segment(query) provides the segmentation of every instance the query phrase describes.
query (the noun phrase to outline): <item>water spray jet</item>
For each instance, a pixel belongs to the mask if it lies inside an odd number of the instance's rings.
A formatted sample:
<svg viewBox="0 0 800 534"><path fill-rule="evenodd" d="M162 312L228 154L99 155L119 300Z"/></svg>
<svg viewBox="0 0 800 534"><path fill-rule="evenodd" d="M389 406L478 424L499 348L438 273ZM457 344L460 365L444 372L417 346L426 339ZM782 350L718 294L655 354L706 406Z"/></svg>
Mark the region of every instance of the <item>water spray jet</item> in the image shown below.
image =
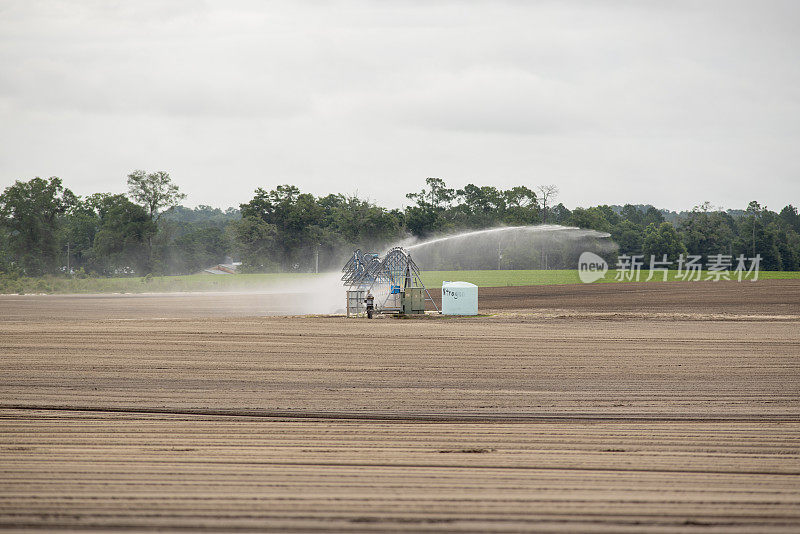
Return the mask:
<svg viewBox="0 0 800 534"><path fill-rule="evenodd" d="M612 252L616 246L609 238L610 234L595 230L557 225L528 225L524 226L506 226L439 236L423 240L407 240L398 244L414 254L415 259L429 269L440 270L547 269L556 268L573 268L577 263L580 253L587 250L603 255Z"/></svg>

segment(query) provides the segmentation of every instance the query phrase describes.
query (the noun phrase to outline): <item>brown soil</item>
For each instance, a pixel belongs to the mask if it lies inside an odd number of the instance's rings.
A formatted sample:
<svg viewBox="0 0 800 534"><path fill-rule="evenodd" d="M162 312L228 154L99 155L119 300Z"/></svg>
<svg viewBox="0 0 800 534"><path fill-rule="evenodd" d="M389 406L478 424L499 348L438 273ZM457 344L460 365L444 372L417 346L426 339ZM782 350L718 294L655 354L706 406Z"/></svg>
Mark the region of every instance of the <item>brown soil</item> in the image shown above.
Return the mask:
<svg viewBox="0 0 800 534"><path fill-rule="evenodd" d="M800 281L740 283L602 285L480 289L481 310L490 316L467 318L427 316L422 320L272 317L269 297L236 295L0 297L0 527L43 530L376 531L695 531L711 532L798 531L800 517Z"/></svg>
<svg viewBox="0 0 800 534"><path fill-rule="evenodd" d="M692 282L642 283L542 286L483 288L479 290L479 304L482 309L518 309L535 310L564 309L587 312L679 313L702 314L787 314L800 315L800 280L765 280L756 282Z"/></svg>

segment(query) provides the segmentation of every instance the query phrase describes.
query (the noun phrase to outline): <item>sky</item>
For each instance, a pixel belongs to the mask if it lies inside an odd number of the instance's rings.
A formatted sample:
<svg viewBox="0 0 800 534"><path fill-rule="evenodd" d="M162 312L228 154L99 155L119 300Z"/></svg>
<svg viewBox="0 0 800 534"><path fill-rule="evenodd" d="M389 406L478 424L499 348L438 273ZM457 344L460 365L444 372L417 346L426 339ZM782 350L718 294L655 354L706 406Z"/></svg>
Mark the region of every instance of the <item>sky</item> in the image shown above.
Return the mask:
<svg viewBox="0 0 800 534"><path fill-rule="evenodd" d="M57 176L77 194L126 191L126 176L135 169L166 170L187 196L184 205L236 206L251 199L255 189L294 183L304 192L354 194L391 208L409 204L404 194L421 189L427 176L440 177L456 189L468 183L501 187L556 184L566 207L645 202L671 210L689 209L705 201L722 208L743 208L753 199L774 210L800 199L800 1L437 1L409 0L346 2L300 1L72 1L0 0L0 188L38 176Z"/></svg>

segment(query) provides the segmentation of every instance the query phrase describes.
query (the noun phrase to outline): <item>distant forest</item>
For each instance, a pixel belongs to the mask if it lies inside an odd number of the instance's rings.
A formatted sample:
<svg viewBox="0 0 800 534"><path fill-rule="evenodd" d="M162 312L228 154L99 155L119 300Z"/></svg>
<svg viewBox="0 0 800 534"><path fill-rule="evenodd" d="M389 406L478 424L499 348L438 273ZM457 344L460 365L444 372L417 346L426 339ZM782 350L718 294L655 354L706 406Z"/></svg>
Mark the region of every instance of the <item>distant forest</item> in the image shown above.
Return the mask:
<svg viewBox="0 0 800 534"><path fill-rule="evenodd" d="M56 177L15 182L0 195L0 276L70 275L75 276L133 276L194 273L226 261L242 262L240 272L305 272L340 268L342 257L356 247L377 251L404 238L430 236L507 225L557 224L606 231L619 246L620 254L668 255L672 259L685 253L704 255L728 254L761 255L762 270L800 270L800 218L797 208L789 204L776 213L753 201L741 210L718 210L706 202L678 214L647 205L604 205L570 210L557 201L558 189L554 186L500 188L470 184L461 189L449 188L441 178L428 178L424 189L406 195L409 205L403 209L388 209L358 197L338 194L317 197L291 185L280 185L270 190L258 188L250 201L226 210L203 205L193 209L179 205L185 197L166 172L135 171L128 176L128 194L97 193L83 198L74 194ZM532 264L513 268L542 268L533 257Z"/></svg>

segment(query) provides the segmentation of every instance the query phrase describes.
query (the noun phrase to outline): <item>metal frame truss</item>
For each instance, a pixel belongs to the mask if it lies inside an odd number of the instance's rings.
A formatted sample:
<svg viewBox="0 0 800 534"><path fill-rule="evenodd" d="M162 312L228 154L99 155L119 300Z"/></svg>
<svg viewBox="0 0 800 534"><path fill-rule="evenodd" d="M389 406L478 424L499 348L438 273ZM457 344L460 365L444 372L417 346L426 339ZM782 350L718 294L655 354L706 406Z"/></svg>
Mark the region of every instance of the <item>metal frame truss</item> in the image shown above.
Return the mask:
<svg viewBox="0 0 800 534"><path fill-rule="evenodd" d="M345 286L349 286L350 290L365 290L373 295L376 309L381 312L390 313L402 313L402 305L400 295L406 288L423 288L427 296L425 300L432 303L437 312L439 311L429 292L422 282L420 275L420 270L407 251L401 247L395 247L388 251L382 260L377 253L363 253L360 249L356 250L342 269L343 274L341 278Z"/></svg>

